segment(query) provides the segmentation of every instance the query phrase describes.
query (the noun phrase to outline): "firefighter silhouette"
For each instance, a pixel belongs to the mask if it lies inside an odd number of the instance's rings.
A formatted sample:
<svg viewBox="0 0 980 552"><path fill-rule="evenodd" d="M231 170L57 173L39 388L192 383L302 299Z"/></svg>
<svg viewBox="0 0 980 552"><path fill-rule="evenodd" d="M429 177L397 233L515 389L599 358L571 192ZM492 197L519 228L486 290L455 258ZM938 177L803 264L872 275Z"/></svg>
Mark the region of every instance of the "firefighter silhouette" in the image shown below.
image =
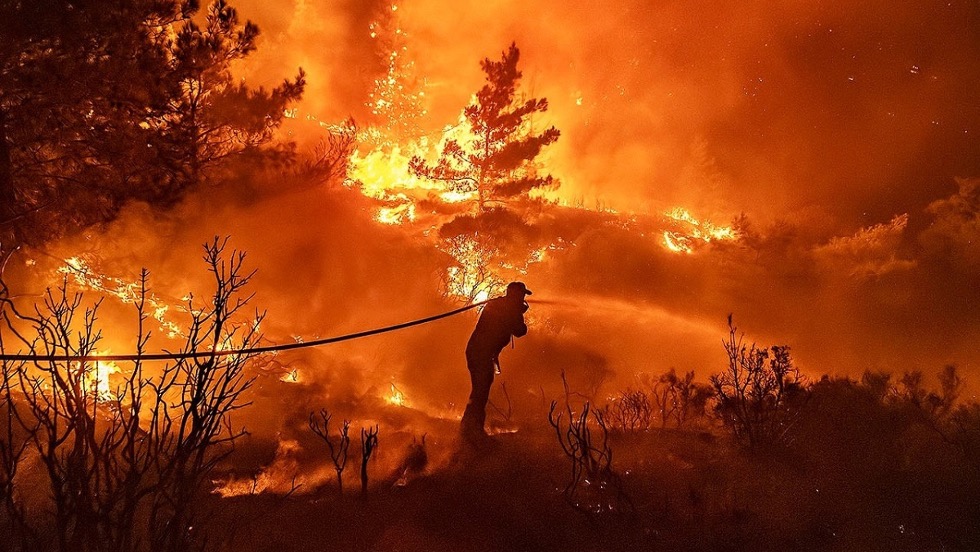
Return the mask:
<svg viewBox="0 0 980 552"><path fill-rule="evenodd" d="M461 431L465 440L472 442L478 442L487 438L485 430L486 407L495 373L499 368L499 354L512 338L525 336L528 330L523 315L529 308L524 298L532 292L521 282L512 282L507 286L505 295L491 300L486 304L469 340L466 349L467 366L471 377L472 390L461 423Z"/></svg>

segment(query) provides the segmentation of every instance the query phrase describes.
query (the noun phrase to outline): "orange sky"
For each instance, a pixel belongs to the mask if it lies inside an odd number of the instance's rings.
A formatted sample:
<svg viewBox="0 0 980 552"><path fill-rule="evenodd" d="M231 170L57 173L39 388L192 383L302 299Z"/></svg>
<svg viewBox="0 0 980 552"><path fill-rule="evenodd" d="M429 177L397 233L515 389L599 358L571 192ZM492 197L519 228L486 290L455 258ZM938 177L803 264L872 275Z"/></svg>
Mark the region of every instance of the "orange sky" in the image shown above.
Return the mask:
<svg viewBox="0 0 980 552"><path fill-rule="evenodd" d="M482 81L478 60L496 56L513 40L521 47L525 89L550 101L549 121L564 133L549 155L553 172L563 178L563 196L620 207L656 209L678 203L727 214L744 211L769 217L801 211L852 231L908 211L915 219L928 202L956 191L952 178L980 175L980 121L977 6L972 2L865 2L852 6L821 2L671 2L656 6L646 2L535 1L450 2L410 0L398 3L398 20L408 35L408 52L426 83L432 130L451 122ZM364 103L384 65L367 25L391 4L366 1L290 1L271 3L246 0L235 4L264 31L260 49L249 62L250 78L274 82L299 65L308 71L310 84L302 109L326 119L367 119Z"/></svg>

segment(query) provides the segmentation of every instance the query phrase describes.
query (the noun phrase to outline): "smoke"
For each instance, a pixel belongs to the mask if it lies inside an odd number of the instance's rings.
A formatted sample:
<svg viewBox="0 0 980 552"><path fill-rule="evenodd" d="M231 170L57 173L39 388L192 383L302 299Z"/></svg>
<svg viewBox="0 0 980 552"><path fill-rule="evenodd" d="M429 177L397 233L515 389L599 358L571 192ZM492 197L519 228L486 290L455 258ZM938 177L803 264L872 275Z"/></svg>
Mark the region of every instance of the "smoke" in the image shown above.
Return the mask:
<svg viewBox="0 0 980 552"><path fill-rule="evenodd" d="M368 29L369 21L387 10L407 33L407 53L425 82L431 130L452 122L482 81L478 60L496 57L513 40L521 49L525 92L549 100L550 109L539 125L556 125L564 135L549 151L548 167L562 180L561 196L569 201L598 202L621 209L647 210L680 203L710 214L745 212L767 218L804 209L821 209L851 228L882 222L901 212L915 212L952 189L952 177L979 174L980 109L975 101L980 80L978 22L980 11L974 2L878 2L832 7L806 2L694 2L652 5L647 2L462 2L448 9L442 1L424 0L383 3L335 1L274 6L246 0L237 4L264 29L263 60L249 75L281 75L283 66L304 65L312 81L303 108L323 118L364 117L367 92L384 67L384 59Z"/></svg>

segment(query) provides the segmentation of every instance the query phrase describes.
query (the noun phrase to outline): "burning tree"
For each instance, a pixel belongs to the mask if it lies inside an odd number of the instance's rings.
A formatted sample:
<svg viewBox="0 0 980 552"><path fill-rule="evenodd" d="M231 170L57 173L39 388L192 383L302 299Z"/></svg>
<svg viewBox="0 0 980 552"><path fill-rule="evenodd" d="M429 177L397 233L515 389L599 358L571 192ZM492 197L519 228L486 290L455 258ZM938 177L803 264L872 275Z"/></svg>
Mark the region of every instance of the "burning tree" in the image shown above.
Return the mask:
<svg viewBox="0 0 980 552"><path fill-rule="evenodd" d="M233 443L245 432L232 424L231 413L247 405L243 396L255 379L245 372L251 353L222 354L221 350L249 349L258 341L258 314L252 322L235 321L249 300L240 296L252 275L243 271L244 253L224 254L225 242L217 240L206 246L205 260L217 286L208 304L188 304L190 327L182 350L152 376L143 357L151 334L143 327L149 315L145 299L147 295L147 272L143 270L136 308L138 325L132 370L119 372L119 383L113 387L102 381L104 361L93 358L103 334L97 329L98 303L84 309L81 294L69 294L65 286L49 291L32 316L19 311L4 286L0 288L0 354L27 354L31 360L3 360L3 381L0 387L0 401L9 412L8 429L0 434L3 461L1 479L5 511L25 543L24 549L91 550L189 550L202 546L202 534L190 531L198 521L200 501L214 467L231 453ZM50 515L24 515L12 471L24 450L37 458L46 477Z"/></svg>
<svg viewBox="0 0 980 552"><path fill-rule="evenodd" d="M414 140L423 134L419 120L427 114L423 104L424 95L424 80L417 77L414 63L408 54L408 35L399 22L397 3L378 5L377 19L369 25L371 38L376 42L376 49L386 66L385 74L376 80L367 105L380 124L380 128L371 129L367 138L382 146L407 140Z"/></svg>
<svg viewBox="0 0 980 552"><path fill-rule="evenodd" d="M522 74L517 68L520 53L513 43L498 62L485 58L481 65L486 77L486 84L477 92L473 102L464 109L463 117L469 131L465 137L448 139L442 146L439 157L433 166L417 155L409 164L413 172L423 177L446 182L452 190L464 194L476 194L479 211L484 211L488 202L505 202L527 194L533 190L552 186L555 182L550 175L540 176L534 161L544 147L556 141L560 132L552 126L540 133L532 131L530 119L534 114L546 112L548 105L547 99L519 99L517 93L517 87Z"/></svg>

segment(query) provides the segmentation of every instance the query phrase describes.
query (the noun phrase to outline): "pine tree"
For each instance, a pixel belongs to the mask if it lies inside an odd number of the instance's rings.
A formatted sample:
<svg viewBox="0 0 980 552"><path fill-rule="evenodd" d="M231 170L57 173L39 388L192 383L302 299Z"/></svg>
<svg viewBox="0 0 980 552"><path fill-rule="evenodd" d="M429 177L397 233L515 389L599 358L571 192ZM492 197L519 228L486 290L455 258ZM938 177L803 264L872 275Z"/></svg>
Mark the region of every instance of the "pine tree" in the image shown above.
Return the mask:
<svg viewBox="0 0 980 552"><path fill-rule="evenodd" d="M203 27L190 20L180 29L171 49L173 70L167 76L175 87L169 110L150 124L160 133L159 145L164 158L169 159L166 193L199 184L209 171L233 156L253 154L275 155L285 153L281 150L262 150L271 140L274 132L284 119L287 106L301 97L305 84L305 75L301 68L296 77L271 90L249 88L244 82L235 83L230 69L233 62L243 59L255 50L259 29L251 22L240 23L237 11L224 0L216 0L210 5Z"/></svg>
<svg viewBox="0 0 980 552"><path fill-rule="evenodd" d="M532 131L530 121L533 115L545 112L549 106L546 99L519 99L517 89L522 74L517 68L520 54L516 44L512 44L499 61L483 60L481 66L486 76L486 83L477 93L474 101L464 109L464 117L469 127L469 136L462 141L453 139L445 143L435 164L431 165L417 155L410 162L411 169L418 176L446 182L452 191L476 194L479 211L484 213L488 203L506 203L520 197L525 197L533 190L554 186L554 179L549 175L540 175L534 161L544 147L555 142L560 134L556 128L550 127L539 134Z"/></svg>
<svg viewBox="0 0 980 552"><path fill-rule="evenodd" d="M65 228L84 225L105 217L117 197L123 196L139 169L127 157L130 152L146 149L146 130L139 125L146 115L166 106L166 88L156 76L167 66L165 29L189 17L195 8L191 2L144 0L106 4L92 1L36 0L29 2L0 2L0 247L13 248L20 244L41 241Z"/></svg>
<svg viewBox="0 0 980 552"><path fill-rule="evenodd" d="M301 96L304 84L303 73L270 91L250 88L231 79L230 64L254 51L258 29L250 23L240 23L236 12L223 0L212 3L202 27L195 22L197 0L128 0L124 2L101 2L93 0L34 0L0 3L0 249L8 251L22 244L35 244L112 218L125 202L136 199L164 205L174 202L186 191L235 158L283 153L283 148L269 148L273 132L283 119L285 105Z"/></svg>

